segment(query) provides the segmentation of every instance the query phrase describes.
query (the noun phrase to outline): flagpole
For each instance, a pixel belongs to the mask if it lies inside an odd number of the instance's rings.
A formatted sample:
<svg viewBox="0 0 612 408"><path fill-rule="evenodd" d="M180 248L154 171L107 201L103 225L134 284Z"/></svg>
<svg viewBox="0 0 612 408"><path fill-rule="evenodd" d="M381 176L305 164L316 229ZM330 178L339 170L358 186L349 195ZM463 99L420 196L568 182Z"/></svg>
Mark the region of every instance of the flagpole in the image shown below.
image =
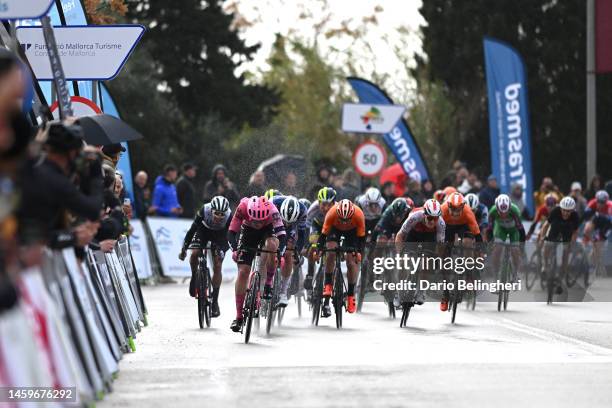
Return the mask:
<svg viewBox="0 0 612 408"><path fill-rule="evenodd" d="M596 102L595 44L595 0L587 0L587 44L586 61L587 109L586 149L587 179L587 184L595 176L597 169L596 163L597 153Z"/></svg>

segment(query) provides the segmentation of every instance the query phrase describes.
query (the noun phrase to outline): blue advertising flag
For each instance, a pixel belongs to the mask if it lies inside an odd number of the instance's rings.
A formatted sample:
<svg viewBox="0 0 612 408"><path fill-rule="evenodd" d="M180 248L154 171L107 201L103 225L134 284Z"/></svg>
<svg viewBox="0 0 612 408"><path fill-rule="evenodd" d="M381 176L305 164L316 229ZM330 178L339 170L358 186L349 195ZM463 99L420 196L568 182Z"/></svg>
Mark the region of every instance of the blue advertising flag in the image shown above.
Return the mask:
<svg viewBox="0 0 612 408"><path fill-rule="evenodd" d="M515 49L507 44L491 38L485 37L484 46L488 99L492 172L496 177L500 188L503 193L510 193L512 184L517 183L523 186L523 197L530 214L534 213L530 131L527 91L527 83L524 65L521 57Z"/></svg>
<svg viewBox="0 0 612 408"><path fill-rule="evenodd" d="M405 173L412 179L422 181L430 179L429 172L419 149L405 120L402 118L390 132L384 135L384 141L397 159ZM358 97L361 103L382 104L394 104L387 94L374 84L364 79L353 77L347 79Z"/></svg>

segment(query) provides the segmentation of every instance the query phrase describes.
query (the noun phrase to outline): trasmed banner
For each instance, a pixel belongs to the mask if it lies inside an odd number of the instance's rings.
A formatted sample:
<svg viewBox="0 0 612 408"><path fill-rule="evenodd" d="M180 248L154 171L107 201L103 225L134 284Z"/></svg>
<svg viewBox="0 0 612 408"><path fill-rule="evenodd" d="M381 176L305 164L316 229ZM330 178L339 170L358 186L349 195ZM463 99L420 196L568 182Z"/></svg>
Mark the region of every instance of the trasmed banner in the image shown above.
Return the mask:
<svg viewBox="0 0 612 408"><path fill-rule="evenodd" d="M137 219L134 219L129 222L133 229L132 233L129 238L130 247L132 255L137 271L139 279L145 279L152 276L152 272L150 264L150 258L144 226L141 221Z"/></svg>
<svg viewBox="0 0 612 408"><path fill-rule="evenodd" d="M419 181L423 181L429 179L428 170L417 144L412 135L405 120L400 119L390 132L384 134L383 138L385 142L391 150L407 175L412 179ZM361 103L393 105L393 102L382 90L372 83L363 79L349 76L348 81L357 95Z"/></svg>
<svg viewBox="0 0 612 408"><path fill-rule="evenodd" d="M484 44L486 75L487 81L492 172L496 177L502 192L509 193L513 183L519 183L523 188L523 197L531 214L534 214L533 197L528 193L533 192L531 154L530 131L527 91L527 83L524 65L521 57L516 50L507 44L491 38L484 38Z"/></svg>
<svg viewBox="0 0 612 408"><path fill-rule="evenodd" d="M142 25L107 25L103 26L57 26L53 28L59 56L62 62L67 80L109 80L114 78L120 71L143 34L145 29ZM49 61L47 47L40 27L17 27L17 37L38 80L53 80L53 74Z"/></svg>
<svg viewBox="0 0 612 408"><path fill-rule="evenodd" d="M184 236L191 226L192 220L155 217L148 217L147 221L157 252L163 272L165 276L182 277L191 277L191 271L188 260L181 261L177 258L182 248Z"/></svg>

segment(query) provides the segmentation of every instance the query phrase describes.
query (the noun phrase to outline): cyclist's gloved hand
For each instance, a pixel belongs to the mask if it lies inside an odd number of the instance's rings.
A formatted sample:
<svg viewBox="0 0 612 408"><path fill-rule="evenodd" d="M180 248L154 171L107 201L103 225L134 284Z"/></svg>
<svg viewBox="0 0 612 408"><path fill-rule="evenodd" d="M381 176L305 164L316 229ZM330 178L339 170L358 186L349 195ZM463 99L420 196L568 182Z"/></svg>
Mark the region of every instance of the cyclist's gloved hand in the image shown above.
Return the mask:
<svg viewBox="0 0 612 408"><path fill-rule="evenodd" d="M186 253L185 249L182 249L179 255L179 259L182 261L184 261L186 257Z"/></svg>

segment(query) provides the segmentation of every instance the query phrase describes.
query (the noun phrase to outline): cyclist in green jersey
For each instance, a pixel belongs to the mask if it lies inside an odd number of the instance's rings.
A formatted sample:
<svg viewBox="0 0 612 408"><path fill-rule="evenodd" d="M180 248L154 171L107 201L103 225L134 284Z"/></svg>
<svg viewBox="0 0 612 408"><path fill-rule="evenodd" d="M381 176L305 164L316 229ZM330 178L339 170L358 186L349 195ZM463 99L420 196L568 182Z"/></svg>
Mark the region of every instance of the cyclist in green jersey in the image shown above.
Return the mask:
<svg viewBox="0 0 612 408"><path fill-rule="evenodd" d="M509 241L512 246L511 253L513 259L515 275L518 270L521 256L520 249L518 244L525 241L525 231L522 223L519 209L515 204L511 203L509 196L505 194L501 194L495 199L495 204L489 211L489 229L492 229L493 241L498 244ZM493 252L493 267L495 271L499 270L500 257L503 245L494 245Z"/></svg>

